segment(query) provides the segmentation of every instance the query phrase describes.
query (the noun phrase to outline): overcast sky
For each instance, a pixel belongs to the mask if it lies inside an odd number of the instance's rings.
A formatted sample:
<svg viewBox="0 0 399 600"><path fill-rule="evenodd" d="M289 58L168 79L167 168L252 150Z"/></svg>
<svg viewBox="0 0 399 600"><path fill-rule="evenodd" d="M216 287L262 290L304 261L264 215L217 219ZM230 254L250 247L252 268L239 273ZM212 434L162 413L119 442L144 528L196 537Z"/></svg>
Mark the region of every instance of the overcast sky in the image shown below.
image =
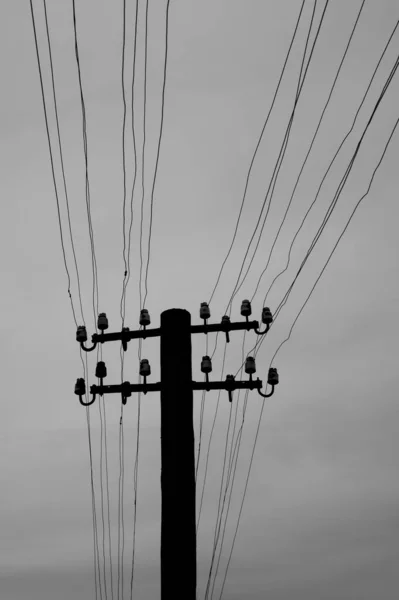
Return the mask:
<svg viewBox="0 0 399 600"><path fill-rule="evenodd" d="M398 596L398 518L399 484L397 467L399 422L397 402L398 368L398 171L399 135L396 131L373 182L287 342L275 359L281 382L265 405L255 391L249 394L226 533L213 598L219 599L234 534L260 415L261 422L243 511L223 593L223 600L392 600ZM86 414L72 391L82 369L67 290L43 112L29 2L2 2L0 16L1 109L0 113L2 328L1 489L0 593L2 600L78 600L95 597L91 492ZM163 309L186 308L198 324L200 303L208 300L230 243L242 199L249 164L274 93L301 4L300 0L171 0L169 18L169 42L163 135L155 193L147 303L155 328ZM119 310L123 273L122 207L123 203L121 54L123 2L76 0L78 39L86 109L92 218L98 269L100 311L107 311L111 331L121 328ZM286 263L289 245L339 144L348 131L379 58L399 16L397 0L366 0L346 59L270 263L253 301L254 318L259 318L263 298L273 278ZM240 320L240 301L251 297L266 262L361 4L361 0L330 1L298 105L287 151L256 257L232 308L231 320ZM82 119L75 57L71 1L48 0L48 13L68 192L88 333L93 333L91 257L86 213ZM365 137L353 169L332 216L279 317L257 355L257 374L265 382L271 357L285 337L356 204L365 191L399 114L399 80L396 74ZM294 101L296 85L313 2L306 0L292 54L254 165L236 241L211 304L212 320L221 320L263 202ZM141 401L134 598L149 600L160 596L160 394L147 394ZM323 218L399 52L399 30L386 53L352 133L344 145L295 244L290 267L273 288L267 303L274 312L290 285ZM222 392L214 430L198 538L198 599L204 597L210 562L228 422L238 404L237 433L245 400L235 392L233 406ZM160 123L166 0L149 2L144 226L143 239L147 245L150 196ZM42 1L34 0L35 13L73 299L81 323L59 161ZM130 598L133 516L133 476L137 431L137 397L131 396L124 411L125 465L125 599ZM119 396L106 396L106 406L114 595L116 599L117 542ZM126 326L139 327L139 258L141 179L134 200L131 277L127 293ZM133 173L131 121L131 83L135 2L128 2L126 40L127 132L126 136L128 216ZM135 102L139 171L143 128L144 1L140 3ZM101 566L102 542L100 477L100 406L97 401L90 409ZM218 396L206 394L197 504L205 473L205 458ZM223 377L240 368L243 333L231 334ZM104 345L103 357L108 367L107 383L120 383L119 344ZM159 380L159 340L145 340L142 355L151 361L151 381ZM138 380L137 344L132 342L125 358L125 379ZM200 361L206 350L205 335L193 339L193 377L200 380ZM224 342L220 336L211 378L221 379ZM195 436L198 444L201 393L195 395ZM111 599L108 544L105 538L107 598ZM89 380L94 384L95 352L89 356ZM314 20L317 26L325 2L318 1ZM246 335L246 353L256 341L253 333ZM176 556L176 586L180 581Z"/></svg>

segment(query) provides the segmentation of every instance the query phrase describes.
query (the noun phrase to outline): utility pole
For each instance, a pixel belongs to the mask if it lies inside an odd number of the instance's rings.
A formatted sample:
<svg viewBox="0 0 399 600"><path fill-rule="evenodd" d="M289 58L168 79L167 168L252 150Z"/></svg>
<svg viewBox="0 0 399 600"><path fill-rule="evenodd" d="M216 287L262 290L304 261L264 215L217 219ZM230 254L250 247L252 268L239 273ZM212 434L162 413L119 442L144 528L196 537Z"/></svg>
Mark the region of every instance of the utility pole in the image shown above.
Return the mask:
<svg viewBox="0 0 399 600"><path fill-rule="evenodd" d="M191 347L191 314L185 310L171 309L161 313L161 468L162 517L161 524L161 598L196 600L196 525L195 458L193 416L193 403Z"/></svg>
<svg viewBox="0 0 399 600"><path fill-rule="evenodd" d="M152 373L147 359L140 360L140 374L145 381L141 384L131 384L127 381L117 385L104 385L103 380L107 374L105 362L97 362L96 375L100 380L100 385L91 385L90 390L93 397L87 403L83 399L86 393L85 381L81 377L76 382L75 391L82 405L88 406L94 403L97 395L120 393L124 405L132 393L158 391L161 396L161 491L162 503L161 526L161 600L196 600L196 505L195 460L193 416L193 390L228 390L230 403L234 389L256 389L261 396L270 398L278 381L277 369L269 369L268 382L271 386L271 393L262 394L263 383L259 379L253 380L252 375L256 371L254 357L246 357L245 370L249 375L248 381L236 381L233 375L227 375L225 382L211 382L208 377L212 369L211 360L207 355L203 357L201 368L207 379L203 382L192 381L192 358L191 335L197 333L224 332L229 342L229 332L240 330L253 330L259 335L264 335L269 329L272 319L271 311L266 306L262 313L262 322L266 324L265 332L259 331L259 322L247 320L252 310L248 300L244 300L241 306L241 314L247 319L243 322L231 323L229 317L223 317L220 324L207 324L210 313L207 303L201 303L200 315L205 325L191 325L191 314L183 309L167 309L161 315L161 327L157 329L146 329L150 322L148 311L143 309L140 315L141 330L131 331L126 327L120 332L104 334L109 325L105 313L99 313L98 324L101 333L92 335L92 347L86 348L87 334L84 326L78 327L76 338L84 351L90 352L100 343L121 340L125 352L131 339L160 337L161 361L161 383L147 383L147 377Z"/></svg>

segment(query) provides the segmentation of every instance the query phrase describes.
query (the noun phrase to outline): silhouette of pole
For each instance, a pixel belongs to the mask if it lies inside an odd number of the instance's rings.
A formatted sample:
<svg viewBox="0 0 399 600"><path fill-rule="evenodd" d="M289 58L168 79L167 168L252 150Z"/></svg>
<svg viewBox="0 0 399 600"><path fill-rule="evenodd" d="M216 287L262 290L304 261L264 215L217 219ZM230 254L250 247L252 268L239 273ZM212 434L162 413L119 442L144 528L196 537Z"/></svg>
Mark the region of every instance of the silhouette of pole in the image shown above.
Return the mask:
<svg viewBox="0 0 399 600"><path fill-rule="evenodd" d="M161 313L161 490L162 502L161 525L161 600L196 600L196 524L195 463L193 411L191 331L191 316L188 311L180 309L170 309Z"/></svg>

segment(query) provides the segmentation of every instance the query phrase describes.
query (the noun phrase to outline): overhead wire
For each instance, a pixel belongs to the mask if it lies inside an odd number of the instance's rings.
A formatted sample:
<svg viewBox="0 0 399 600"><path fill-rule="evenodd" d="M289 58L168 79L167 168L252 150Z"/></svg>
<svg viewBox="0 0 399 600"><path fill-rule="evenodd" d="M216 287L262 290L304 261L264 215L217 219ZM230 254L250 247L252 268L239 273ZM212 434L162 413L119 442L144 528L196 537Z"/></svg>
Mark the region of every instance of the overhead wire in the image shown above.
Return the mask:
<svg viewBox="0 0 399 600"><path fill-rule="evenodd" d="M144 43L144 72L143 95L143 130L142 153L142 161L141 178L142 182L141 197L140 226L140 269L138 286L139 284L139 300L140 310L145 306L142 303L142 290L143 256L143 222L144 212L145 190L145 159L146 137L146 120L147 98L147 74L148 52L148 11L149 9L148 0L146 0L145 9L145 20Z"/></svg>
<svg viewBox="0 0 399 600"><path fill-rule="evenodd" d="M272 325L275 324L278 315L283 307L286 303L291 292L303 268L317 243L333 212L344 187L355 162L359 151L365 136L370 125L387 90L397 70L399 63L399 56L395 62L388 77L362 133L348 166L345 171L323 219L301 264L294 279L280 303L274 312L274 320ZM259 339L251 351L255 349L262 344L263 340ZM315 201L314 200L307 212L302 222L300 227L302 227L304 220L309 212ZM336 157L336 153L329 165L327 172L331 167L331 163ZM316 199L321 187L321 184L316 195ZM325 181L326 173L321 181Z"/></svg>
<svg viewBox="0 0 399 600"><path fill-rule="evenodd" d="M264 305L269 294L274 284L282 274L286 272L291 260L291 254L293 246L298 235L301 230L306 219L318 198L321 188L343 145L353 130L362 107L365 101L378 69L393 37L399 25L399 21L397 21L393 30L384 48L365 91L360 104L358 107L351 125L337 149L322 179L314 199L304 216L300 225L296 232L294 237L290 245L286 265L273 279L266 293L263 304ZM262 272L252 299L253 300L259 286L260 280L264 273Z"/></svg>
<svg viewBox="0 0 399 600"><path fill-rule="evenodd" d="M218 544L220 536L220 532L227 492L228 489L232 462L232 450L234 441L234 437L236 428L237 416L241 390L239 390L237 401L235 404L235 413L229 453L224 495L222 491L223 489L226 459L226 451L225 453L225 457L223 465L221 485L220 487L219 494L218 509L215 526L214 540L212 553L211 564L209 570L205 598L209 598L209 591L211 587L212 572L213 568ZM244 356L244 352L246 337L246 331L244 331L241 351L242 359ZM228 429L226 441L228 441L229 431ZM211 598L213 593L213 586L211 592Z"/></svg>
<svg viewBox="0 0 399 600"><path fill-rule="evenodd" d="M49 151L51 169L56 201L60 238L64 264L67 277L68 285L67 289L73 315L76 328L78 324L71 292L71 279L67 263L65 247L63 234L58 190L55 173L54 161L51 143L49 126L45 96L42 71L37 36L36 23L32 0L30 0L31 15L35 46L38 69L41 91L42 102L44 114L46 131Z"/></svg>
<svg viewBox="0 0 399 600"><path fill-rule="evenodd" d="M122 294L120 304L120 314L122 322L122 328L124 324L124 308L123 299L125 294L126 284L126 280L128 273L128 268L126 254L126 198L127 194L126 169L126 150L125 145L126 123L127 109L125 87L125 63L126 41L126 0L123 0L122 9L122 47L121 70L121 79L122 95L123 109L122 132L122 161L123 183L123 198L122 219L123 241L123 252L124 274L122 285Z"/></svg>
<svg viewBox="0 0 399 600"><path fill-rule="evenodd" d="M133 205L137 176L137 153L135 127L135 112L134 108L135 102L135 88L137 45L138 15L138 0L136 0L135 9L135 20L134 31L133 54L132 78L131 93L131 116L132 130L133 152L133 159L134 169L132 186L130 198L130 220L128 234L127 263L127 277L124 281L121 304L123 300L123 323L125 318L126 308L126 302L128 285L130 280L131 272L130 264L131 260L131 238L134 212L133 209Z"/></svg>
<svg viewBox="0 0 399 600"><path fill-rule="evenodd" d="M390 142L399 123L399 117L395 123L388 140L385 146L382 154L374 170L367 189L366 191L356 204L342 232L332 250L326 262L308 296L301 308L293 324L288 337L280 345L276 351L270 363L271 365L275 357L282 346L288 340L297 321L325 270L339 243L346 231L354 215L361 203L368 194L375 176L384 158ZM259 418L253 447L251 457L248 474L246 480L244 491L239 513L239 517L233 539L232 547L229 556L221 592L219 599L220 600L222 596L232 555L237 534L243 506L245 498L251 469L255 450L258 437L261 420L265 404L265 398L262 402L261 412Z"/></svg>
<svg viewBox="0 0 399 600"><path fill-rule="evenodd" d="M43 0L44 14L50 64L50 69L52 86L54 107L58 142L61 168L64 190L70 239L74 262L77 281L77 285L82 321L83 325L85 322L82 301L79 268L78 269L77 259L72 229L68 191L63 157L63 153L60 129L55 81L50 34L47 11L47 4L46 0Z"/></svg>
<svg viewBox="0 0 399 600"><path fill-rule="evenodd" d="M305 300L293 322L288 335L280 344L277 349L272 358L271 365L281 348L290 338L294 328L299 318L313 293L315 288L325 271L339 243L346 232L353 217L358 209L360 204L369 193L375 176L384 158L388 148L399 122L399 118L398 117L388 139L385 145L383 152L374 170L368 186L365 193L361 197L356 204L350 215L350 216L327 259L308 295Z"/></svg>
<svg viewBox="0 0 399 600"><path fill-rule="evenodd" d="M147 84L148 42L148 0L146 0L145 8L144 33L144 71L143 94L143 136L141 156L141 168L142 190L140 221L140 268L138 285L139 299L139 308L142 309L142 272L143 266L142 247L143 225L143 212L145 196L145 159L146 137ZM133 596L136 533L137 515L138 476L139 460L140 421L141 415L141 392L138 393L138 405L136 435L136 452L133 479L134 491L133 538L130 583L130 599L132 600ZM134 53L132 83L132 123L134 123L134 86L135 82L137 30L138 24L138 1L136 0L135 29ZM132 203L134 194L137 177L137 167L136 148L135 150L135 172L132 189ZM141 364L142 348L142 340L140 337L138 347L138 355L139 365ZM132 129L135 149L135 139L134 126ZM129 233L129 246L130 244L130 231ZM133 209L131 213L133 216Z"/></svg>
<svg viewBox="0 0 399 600"><path fill-rule="evenodd" d="M245 182L243 196L233 235L228 251L220 269L212 292L208 304L210 305L218 285L226 263L230 255L236 238L241 217L246 198L249 181L251 175L254 162L259 148L272 111L277 97L291 51L292 46L294 42L304 6L306 0L302 0L302 2L300 10L289 46L277 84L269 109L251 159Z"/></svg>
<svg viewBox="0 0 399 600"><path fill-rule="evenodd" d="M219 569L221 559L225 536L227 524L236 475L238 459L240 450L243 429L247 407L248 402L249 390L246 390L243 406L241 425L237 435L232 456L232 461L229 467L228 477L226 482L225 497L231 480L231 484L228 499L227 507L220 544L217 562L213 580L211 595L211 600L212 600L216 581ZM223 514L223 510L222 508L221 520ZM233 474L231 479L231 473Z"/></svg>
<svg viewBox="0 0 399 600"><path fill-rule="evenodd" d="M351 42L359 21L361 13L365 4L365 0L362 0L356 19L351 31L349 39L347 43L331 87L316 128L304 160L302 164L287 206L282 220L272 244L266 265L260 276L256 287L251 299L252 302L261 280L267 269L270 262L273 251L286 218L290 208L298 185L305 166L312 149L317 136L326 111L329 104L341 70L349 49ZM257 250L261 238L260 234L255 251ZM263 227L262 226L261 235L263 231Z"/></svg>
<svg viewBox="0 0 399 600"><path fill-rule="evenodd" d="M302 73L306 56L307 47L312 27L317 0L315 0L310 24L302 60L294 104L277 160L267 190L256 225L246 250L234 288L228 304L226 308L231 311L232 301L245 280L252 265L257 248L253 254L246 272L241 282L240 279L246 259L262 218L263 211L266 205L270 189L272 189L273 181L276 182L284 159L290 136L296 110L306 78L313 54L320 32L324 19L329 0L326 0L324 7L307 61L305 69L302 78ZM260 234L261 236L271 205L272 197L271 195Z"/></svg>
<svg viewBox="0 0 399 600"><path fill-rule="evenodd" d="M201 403L200 410L199 431L198 440L198 448L196 464L195 478L195 482L197 482L198 471L199 467L202 437L203 425L204 418L205 402L205 398L206 390L204 389L202 393ZM208 332L205 333L206 338L205 345L205 356L208 356L208 345L209 347ZM206 381L206 377L204 374L204 382Z"/></svg>
<svg viewBox="0 0 399 600"><path fill-rule="evenodd" d="M258 220L244 256L238 276L232 293L229 301L225 309L225 313L231 314L232 304L233 299L244 280L241 283L238 289L237 288L247 256L261 220L262 216L274 178L276 182L284 158L296 109L311 61L316 43L318 38L328 4L330 0L326 0L324 7L310 52L305 69L303 73L307 49L314 18L317 2L317 0L313 2L313 8L301 62L295 99L293 108L284 136L280 149L267 190L259 215ZM270 200L262 228L263 230L271 205ZM294 40L296 31L298 26L301 14L300 12L291 44L291 46ZM214 350L212 356L216 351L218 340L218 335L217 333ZM250 267L254 258L254 254L246 273L244 279L247 275ZM288 60L289 51L286 58Z"/></svg>
<svg viewBox="0 0 399 600"><path fill-rule="evenodd" d="M90 189L90 185L88 167L88 154L87 135L86 112L84 96L80 63L78 39L77 34L77 24L75 0L72 0L73 23L74 39L75 55L77 67L81 106L82 118L82 126L83 144L85 163L85 186L86 206L90 241L91 247L93 283L92 290L92 298L94 318L94 327L97 332L97 323L99 296L98 275L97 262L95 250L94 233L91 216Z"/></svg>
<svg viewBox="0 0 399 600"><path fill-rule="evenodd" d="M210 451L213 435L215 425L219 407L220 400L221 390L219 390L215 411L210 434L206 456L206 461L205 465L204 478L202 488L201 497L196 528L197 534L198 536L198 532L201 515L202 510L203 500L206 483L207 476ZM227 347L227 342L225 342L223 357L222 361L221 380L223 379L224 372Z"/></svg>
<svg viewBox="0 0 399 600"><path fill-rule="evenodd" d="M394 65L374 108L356 147L355 151L335 194L332 200L324 218L317 232L296 276L288 291L279 305L275 312L276 317L286 302L291 291L303 267L320 237L336 205L355 162L363 140L372 121L381 102L395 74L399 64L399 56Z"/></svg>
<svg viewBox="0 0 399 600"><path fill-rule="evenodd" d="M98 406L100 425L100 487L101 509L102 531L102 544L103 566L104 594L106 599L108 598L108 591L106 573L106 556L105 541L106 537L105 532L105 515L104 488L103 473L104 469L103 460L104 427L103 420L103 416L101 408L101 403L99 400ZM102 349L98 345L97 354L97 364L102 355ZM97 384L100 385L100 378L97 379Z"/></svg>
<svg viewBox="0 0 399 600"><path fill-rule="evenodd" d="M154 174L151 191L150 202L150 214L149 231L147 253L147 259L145 275L145 293L143 303L144 308L148 293L148 274L150 261L152 232L153 216L154 194L158 170L161 142L163 133L164 117L165 97L166 81L168 57L169 35L169 16L170 0L167 0L166 5L166 16L165 39L165 49L163 75L162 93L161 108L161 117L159 135L158 141Z"/></svg>

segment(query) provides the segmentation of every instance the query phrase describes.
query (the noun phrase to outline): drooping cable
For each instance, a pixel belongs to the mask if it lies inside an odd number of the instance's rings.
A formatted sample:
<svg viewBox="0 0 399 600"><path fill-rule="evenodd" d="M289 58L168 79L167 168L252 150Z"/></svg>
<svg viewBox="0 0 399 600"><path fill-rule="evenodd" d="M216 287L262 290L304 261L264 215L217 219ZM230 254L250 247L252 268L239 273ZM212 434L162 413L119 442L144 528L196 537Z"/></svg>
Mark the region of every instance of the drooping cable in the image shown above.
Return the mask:
<svg viewBox="0 0 399 600"><path fill-rule="evenodd" d="M380 166L384 158L390 142L399 123L399 117L395 123L380 159L374 170L367 189L355 206L342 232L332 250L311 291L301 308L293 324L290 334L306 304L323 274L340 241L348 228L349 224L360 204L368 194L376 173ZM252 451L251 456L248 474L246 480L244 491L239 513L239 516L227 565L225 575L219 600L221 599L234 546L237 534L243 506L247 489L251 469L259 431L260 425L265 404L265 399L263 399L261 411L256 432L255 439ZM278 348L274 355L270 364L271 364L281 347L289 338L289 336Z"/></svg>
<svg viewBox="0 0 399 600"><path fill-rule="evenodd" d="M265 267L262 272L259 278L254 292L251 299L251 303L258 289L260 282L268 267L277 241L281 230L283 226L288 213L303 171L314 144L326 111L329 104L345 59L347 55L351 42L359 21L365 2L365 0L362 0L356 19L351 31L349 39L347 43L328 95L326 102L324 106L304 160L302 164L282 220L272 244ZM257 250L261 236L259 237L256 249ZM261 235L263 231L263 227L262 226Z"/></svg>
<svg viewBox="0 0 399 600"><path fill-rule="evenodd" d="M134 170L132 186L130 198L130 220L128 234L127 263L127 277L124 283L122 292L121 305L123 304L123 313L122 326L123 326L126 310L126 303L127 291L131 273L130 265L131 259L131 239L134 213L133 206L137 176L137 153L135 127L135 82L136 72L137 40L138 18L138 0L136 0L135 11L134 39L133 52L132 82L131 89L131 114L132 130L133 152L133 166Z"/></svg>
<svg viewBox="0 0 399 600"><path fill-rule="evenodd" d="M394 126L386 143L382 154L376 166L373 171L372 175L365 193L360 198L353 209L343 229L318 276L308 295L302 305L294 320L287 336L279 345L271 360L270 364L273 364L274 360L281 348L290 338L294 328L299 318L313 293L315 288L325 271L339 243L346 232L353 217L364 199L369 193L376 174L384 158L388 148L399 122L399 117L396 121Z"/></svg>
<svg viewBox="0 0 399 600"><path fill-rule="evenodd" d="M85 325L84 313L83 311L81 290L79 269L78 267L75 246L73 236L71 220L69 200L63 156L58 110L53 62L51 41L49 27L47 11L47 5L46 0L43 0L45 23L48 47L53 96L57 133L60 161L62 174L66 205L68 223L71 245L74 261L81 314L83 324Z"/></svg>
<svg viewBox="0 0 399 600"><path fill-rule="evenodd" d="M170 0L167 0L166 5L166 16L165 39L165 49L163 75L162 95L161 106L161 118L158 142L157 147L156 160L151 192L150 201L150 215L149 232L147 252L147 260L145 276L145 292L143 306L144 308L148 293L148 273L150 261L151 246L153 215L154 193L157 177L161 143L163 131L164 119L165 95L167 68L168 56L169 34L169 16Z"/></svg>
<svg viewBox="0 0 399 600"><path fill-rule="evenodd" d="M141 189L140 229L140 265L139 280L138 284L139 288L139 305L141 310L144 306L142 303L142 276L144 263L143 258L143 224L144 212L145 190L145 159L146 137L146 120L147 98L147 72L148 50L148 13L149 9L148 0L146 0L145 11L144 51L144 71L143 94L143 131L141 173L141 180L142 184Z"/></svg>
<svg viewBox="0 0 399 600"><path fill-rule="evenodd" d="M283 298L280 302L274 313L274 324L281 310L286 303L291 292L302 270L323 232L325 227L333 212L355 162L362 143L369 127L388 88L399 66L399 56L395 62L373 109L355 149L354 153L333 197L320 226L314 237L310 246L300 266L294 279ZM263 338L258 340L251 352L263 343ZM320 190L320 186L319 188L317 195Z"/></svg>
<svg viewBox="0 0 399 600"><path fill-rule="evenodd" d="M140 429L141 407L141 392L138 392L138 399L137 425L136 442L136 452L134 470L134 478L133 482L134 486L134 505L133 528L133 537L132 560L131 566L130 589L130 600L134 599L133 598L134 568L135 564L135 550L136 534L137 512L138 479L139 455ZM138 353L139 364L140 364L142 353L142 339L139 338ZM137 381L140 382L140 376Z"/></svg>
<svg viewBox="0 0 399 600"><path fill-rule="evenodd" d="M103 473L104 469L103 460L103 453L104 431L103 416L101 408L101 403L99 400L98 406L100 425L100 462L99 460L100 468L100 490L101 510L102 532L102 546L103 568L104 594L106 600L108 597L108 590L106 574L106 555L105 542L106 538L105 527L105 503L104 498L105 494L104 489ZM99 344L97 351L97 364L102 358L102 348ZM98 377L97 384L100 385L100 380Z"/></svg>
<svg viewBox="0 0 399 600"><path fill-rule="evenodd" d="M53 154L52 151L49 127L46 103L44 89L42 72L38 45L36 25L32 0L30 0L31 15L37 61L43 106L48 144L51 168L54 188L56 200L58 221L60 234L61 245L65 270L67 275L68 285L67 289L76 328L77 326L77 320L70 288L71 286L71 280L66 258L65 248L62 227L60 207L58 191L55 174Z"/></svg>
<svg viewBox="0 0 399 600"><path fill-rule="evenodd" d="M218 412L220 400L221 390L218 391L218 396L213 420L207 450L205 468L203 485L202 486L201 498L200 503L196 528L197 534L198 536L198 530L201 516L203 501L204 494L206 483L210 451L214 429ZM222 364L221 376L220 379L223 380L225 366L225 362L227 349L227 342L225 342Z"/></svg>
<svg viewBox="0 0 399 600"><path fill-rule="evenodd" d="M232 239L227 253L224 259L208 303L210 305L218 285L226 263L230 255L236 238L241 217L246 198L249 181L252 171L253 165L265 131L279 91L293 43L295 39L305 2L305 0L303 0L301 6L294 30L278 81L269 109L251 159L245 182L243 196Z"/></svg>
<svg viewBox="0 0 399 600"><path fill-rule="evenodd" d="M124 439L123 416L123 404L121 404L121 414L119 424L119 468L118 491L118 567L117 590L117 596L118 600L123 600L124 582L124 571L123 567L124 557L124 543L125 539L124 516Z"/></svg>
<svg viewBox="0 0 399 600"><path fill-rule="evenodd" d="M228 497L227 507L220 544L217 562L212 585L211 600L212 600L221 558L224 542L226 530L234 486L237 467L245 418L248 402L249 390L246 390L243 406L241 424L236 439L232 456L232 462L230 467L226 483L225 496L227 492L230 482L230 477L232 472L231 484Z"/></svg>
<svg viewBox="0 0 399 600"><path fill-rule="evenodd" d="M113 574L112 551L111 529L110 506L109 483L108 455L107 432L106 408L105 404L104 395L101 399L102 405L102 410L104 425L104 443L105 465L106 486L107 504L108 537L109 555L110 583L111 592L111 596L112 600L114 600Z"/></svg>
<svg viewBox="0 0 399 600"><path fill-rule="evenodd" d="M85 163L85 187L86 207L91 248L92 266L92 279L93 283L92 290L92 298L95 330L97 331L97 322L99 298L98 273L96 255L95 250L94 233L91 216L90 190L90 186L88 166L88 152L87 137L86 110L83 89L77 32L76 11L75 0L72 0L74 40L75 54L77 67L82 117L82 128L83 144Z"/></svg>
<svg viewBox="0 0 399 600"><path fill-rule="evenodd" d="M291 291L303 267L318 241L336 205L352 169L364 138L369 127L384 96L396 72L399 65L399 57L398 57L385 85L380 95L358 143L351 160L334 196L321 225L320 226L304 259L289 289L280 303L275 312L275 315L278 316L278 314L286 302Z"/></svg>
<svg viewBox="0 0 399 600"><path fill-rule="evenodd" d="M214 533L213 548L206 589L205 596L205 600L207 600L209 595L210 588L210 584L212 573L215 554L215 550L217 542L218 530L218 523L221 505L224 477L226 464L228 444L231 423L232 409L232 404L231 402L229 412L229 416L226 434L226 438L225 445L223 462L221 482L219 493L218 507Z"/></svg>
<svg viewBox="0 0 399 600"><path fill-rule="evenodd" d="M286 265L273 279L266 293L263 303L264 306L268 296L273 286L280 276L286 272L291 260L291 254L295 241L303 226L310 212L317 200L322 186L342 147L353 130L362 107L365 101L378 69L399 24L398 20L385 46L376 66L365 91L359 106L356 111L352 124L339 145L323 177L319 186L315 197L304 216L299 227L296 232L294 237L290 245ZM252 301L257 291L256 289L252 299ZM260 282L259 278L257 289ZM263 276L264 272L262 272L261 277Z"/></svg>
<svg viewBox="0 0 399 600"><path fill-rule="evenodd" d="M224 478L224 470L225 462L223 466L222 479L222 483L219 494L218 512L216 520L214 540L211 563L208 575L207 590L205 597L208 598L211 584L212 572L213 568L220 536L221 524L223 519L223 515L230 476L232 463L232 450L234 442L234 437L236 428L237 416L241 390L239 390L237 401L235 404L235 413L230 445L226 478L224 489L224 494L222 493ZM244 353L246 337L246 332L244 330L241 353L242 359L244 358ZM213 588L212 586L211 597L213 593ZM242 370L241 368L240 379L241 379Z"/></svg>
<svg viewBox="0 0 399 600"><path fill-rule="evenodd" d="M314 51L324 19L329 0L326 0L323 10L304 71L303 76L302 75L310 33L312 28L314 14L317 0L315 0L313 11L302 61L296 94L294 104L279 153L268 187L262 207L255 227L243 259L237 279L231 296L226 308L226 312L231 309L233 299L245 280L252 265L256 253L257 247L255 249L246 272L241 282L240 279L251 246L262 218L263 211L266 205L270 190L274 191L275 184L277 180L285 155L297 106L300 98ZM270 197L260 234L261 235L264 227L271 207L272 195Z"/></svg>
<svg viewBox="0 0 399 600"><path fill-rule="evenodd" d="M198 444L198 448L196 464L195 479L195 484L197 481L198 471L199 467L202 437L203 426L205 406L205 398L206 390L204 389L202 393L200 412L199 429ZM208 332L205 333L206 338L205 349L205 355L208 356L208 349L209 345L208 340ZM206 376L204 376L204 383L206 380Z"/></svg>
<svg viewBox="0 0 399 600"><path fill-rule="evenodd" d="M121 68L121 79L122 97L123 109L122 132L122 161L123 183L123 199L122 218L123 240L123 251L124 275L122 285L122 294L120 304L120 314L122 322L122 328L124 324L124 306L123 301L126 284L126 280L128 273L128 268L126 254L126 198L127 194L126 173L126 150L125 146L127 109L125 87L125 62L126 40L126 0L123 0L122 19L122 45Z"/></svg>
<svg viewBox="0 0 399 600"><path fill-rule="evenodd" d="M93 540L95 588L96 600L97 600L99 594L100 600L103 599L100 561L100 555L98 537L97 512L96 508L95 489L94 481L93 458L91 432L90 407L86 407L86 416L89 456L90 478L90 483L92 507ZM85 353L85 360L83 360L81 349L80 353L84 369L84 378L86 382L86 403L88 399L88 357Z"/></svg>

